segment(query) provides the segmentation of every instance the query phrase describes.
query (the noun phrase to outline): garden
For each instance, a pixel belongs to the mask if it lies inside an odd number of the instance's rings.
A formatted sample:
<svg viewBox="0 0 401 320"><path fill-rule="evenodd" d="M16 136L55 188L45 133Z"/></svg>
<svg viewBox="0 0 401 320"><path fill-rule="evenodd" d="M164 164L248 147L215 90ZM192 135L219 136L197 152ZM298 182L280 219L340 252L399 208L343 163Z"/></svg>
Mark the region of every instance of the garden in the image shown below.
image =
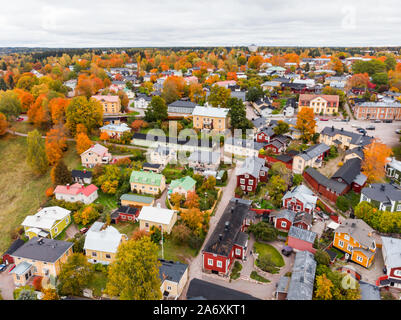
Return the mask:
<svg viewBox="0 0 401 320"><path fill-rule="evenodd" d="M280 252L271 245L265 243L259 242L255 242L254 247L254 251L258 254L258 258L255 262L256 266L262 270L273 274L278 273L281 267L285 265L284 260Z"/></svg>

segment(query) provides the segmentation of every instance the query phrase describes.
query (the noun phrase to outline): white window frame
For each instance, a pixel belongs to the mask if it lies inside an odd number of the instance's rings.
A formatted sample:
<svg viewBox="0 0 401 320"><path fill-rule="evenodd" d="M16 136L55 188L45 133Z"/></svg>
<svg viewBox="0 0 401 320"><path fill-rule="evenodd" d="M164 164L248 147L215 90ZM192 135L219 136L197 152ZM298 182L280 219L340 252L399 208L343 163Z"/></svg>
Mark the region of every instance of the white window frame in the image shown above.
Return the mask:
<svg viewBox="0 0 401 320"><path fill-rule="evenodd" d="M344 235L344 239L348 241L349 239L350 241L350 239L349 235L345 234L347 235Z"/></svg>
<svg viewBox="0 0 401 320"><path fill-rule="evenodd" d="M340 241L339 239L338 244L342 249L344 246L344 242L341 240Z"/></svg>
<svg viewBox="0 0 401 320"><path fill-rule="evenodd" d="M217 261L216 267L217 266L218 268L222 268L222 261Z"/></svg>
<svg viewBox="0 0 401 320"><path fill-rule="evenodd" d="M210 259L208 259L208 264L209 266L213 266L213 259L208 258Z"/></svg>
<svg viewBox="0 0 401 320"><path fill-rule="evenodd" d="M281 221L281 227L285 228L286 226L287 228L287 222L285 221Z"/></svg>
<svg viewBox="0 0 401 320"><path fill-rule="evenodd" d="M247 191L252 191L252 187L250 186L248 186L247 189Z"/></svg>
<svg viewBox="0 0 401 320"><path fill-rule="evenodd" d="M240 184L245 184L245 179L241 178L240 180Z"/></svg>
<svg viewBox="0 0 401 320"><path fill-rule="evenodd" d="M235 254L237 255L241 255L241 250L238 248L235 249Z"/></svg>
<svg viewBox="0 0 401 320"><path fill-rule="evenodd" d="M356 256L357 261L362 263L363 262L363 258L362 257L358 255L357 258Z"/></svg>

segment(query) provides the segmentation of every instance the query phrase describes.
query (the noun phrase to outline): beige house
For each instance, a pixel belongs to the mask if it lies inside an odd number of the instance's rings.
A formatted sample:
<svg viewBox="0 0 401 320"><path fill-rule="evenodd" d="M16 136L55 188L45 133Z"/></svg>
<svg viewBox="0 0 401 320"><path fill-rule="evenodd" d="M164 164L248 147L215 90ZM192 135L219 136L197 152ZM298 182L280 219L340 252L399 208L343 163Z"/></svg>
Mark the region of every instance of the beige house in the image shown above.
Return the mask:
<svg viewBox="0 0 401 320"><path fill-rule="evenodd" d="M320 134L319 141L326 144L330 146L333 145L340 148L345 149L353 149L366 146L372 142L373 138L369 136L349 131L344 130L343 128L340 129L332 127L326 127L322 130Z"/></svg>
<svg viewBox="0 0 401 320"><path fill-rule="evenodd" d="M227 115L230 109L224 108L206 107L200 106L196 106L192 113L193 121L193 128L202 130L205 129L210 130L214 130L219 132L224 131L229 127L229 118Z"/></svg>
<svg viewBox="0 0 401 320"><path fill-rule="evenodd" d="M61 265L66 262L68 258L73 252L72 248L74 244L71 242L63 241L46 238L34 237L17 249L12 255L16 266L11 272L15 286L23 286L27 284L33 276L41 276L50 279L51 276L55 278L59 275L61 269Z"/></svg>
<svg viewBox="0 0 401 320"><path fill-rule="evenodd" d="M121 105L120 100L118 96L104 95L106 96L100 95L94 95L96 96L92 96L92 98L97 100L98 101L102 104L104 114L117 114L121 112Z"/></svg>
<svg viewBox="0 0 401 320"><path fill-rule="evenodd" d="M99 263L106 265L110 264L114 261L117 250L120 244L129 239L125 234L121 234L117 229L111 226L107 226L101 222L95 222L90 228L86 234L85 240L84 247L85 254L89 262L94 264Z"/></svg>
<svg viewBox="0 0 401 320"><path fill-rule="evenodd" d="M294 173L298 174L302 174L304 170L307 166L315 168L321 167L323 159L327 155L330 150L329 146L323 143L321 143L311 147L306 150L301 152L295 156L294 155L292 169Z"/></svg>
<svg viewBox="0 0 401 320"><path fill-rule="evenodd" d="M161 291L164 299L176 299L181 296L183 290L188 280L188 265L183 263L163 260L158 260L161 262L161 266L159 270L159 277L162 283L161 287Z"/></svg>
<svg viewBox="0 0 401 320"><path fill-rule="evenodd" d="M158 204L157 207L153 207L147 206L142 208L138 217L139 225L140 230L144 230L149 232L152 226L154 226L157 228L161 228L163 232L170 234L172 229L174 225L177 220L177 212L173 210L161 208L160 204Z"/></svg>
<svg viewBox="0 0 401 320"><path fill-rule="evenodd" d="M158 174L151 171L133 171L131 174L130 179L131 191L136 193L147 194L155 195L164 191L166 187L165 178L162 174Z"/></svg>
<svg viewBox="0 0 401 320"><path fill-rule="evenodd" d="M92 168L97 164L106 164L110 163L112 159L112 155L108 152L108 148L105 147L97 143L97 144L93 145L87 150L81 154L81 162L83 166L87 167Z"/></svg>
<svg viewBox="0 0 401 320"><path fill-rule="evenodd" d="M299 105L298 103L299 108L298 112L300 112L303 108L307 107L312 108L315 114L331 115L338 112L339 102L339 95L326 95L304 94L299 95Z"/></svg>

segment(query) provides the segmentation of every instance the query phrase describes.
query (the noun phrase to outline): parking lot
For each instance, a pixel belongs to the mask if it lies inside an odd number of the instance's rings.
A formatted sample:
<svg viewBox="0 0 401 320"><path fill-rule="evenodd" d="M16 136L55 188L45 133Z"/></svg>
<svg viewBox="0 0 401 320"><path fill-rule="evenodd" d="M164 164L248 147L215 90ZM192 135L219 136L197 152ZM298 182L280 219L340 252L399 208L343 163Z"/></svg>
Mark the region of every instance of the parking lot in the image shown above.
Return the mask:
<svg viewBox="0 0 401 320"><path fill-rule="evenodd" d="M8 272L11 266L7 266L9 267L4 271L0 273L0 286L1 294L4 300L13 300L13 292L15 288L12 275Z"/></svg>

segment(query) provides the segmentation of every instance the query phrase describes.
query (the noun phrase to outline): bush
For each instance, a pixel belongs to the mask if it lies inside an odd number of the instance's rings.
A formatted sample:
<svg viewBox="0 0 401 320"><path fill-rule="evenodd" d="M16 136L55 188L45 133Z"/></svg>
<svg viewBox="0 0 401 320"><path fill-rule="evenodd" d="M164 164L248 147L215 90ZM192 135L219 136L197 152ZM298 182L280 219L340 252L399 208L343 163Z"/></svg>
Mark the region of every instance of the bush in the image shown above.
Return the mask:
<svg viewBox="0 0 401 320"><path fill-rule="evenodd" d="M259 256L259 257L256 262L256 265L261 269L266 272L272 273L272 274L280 272L279 271L279 267L278 269L272 260L272 259L270 254L266 254Z"/></svg>
<svg viewBox="0 0 401 320"><path fill-rule="evenodd" d="M271 225L268 223L263 221L256 224L253 224L248 228L249 232L253 233L255 237L257 240L268 241L272 241L276 240L278 235L278 231Z"/></svg>
<svg viewBox="0 0 401 320"><path fill-rule="evenodd" d="M259 275L256 271L252 271L250 277L250 278L260 282L267 283L271 281Z"/></svg>
<svg viewBox="0 0 401 320"><path fill-rule="evenodd" d="M240 276L240 272L242 269L242 265L239 261L235 261L230 277L230 279L235 280L239 278Z"/></svg>
<svg viewBox="0 0 401 320"><path fill-rule="evenodd" d="M350 206L349 200L344 196L339 196L336 201L336 205L338 209L339 209L343 212L347 212L345 211L349 210Z"/></svg>
<svg viewBox="0 0 401 320"><path fill-rule="evenodd" d="M322 264L328 266L330 263L330 258L329 254L325 251L319 249L315 252L315 256L314 257L317 263L318 264Z"/></svg>
<svg viewBox="0 0 401 320"><path fill-rule="evenodd" d="M187 226L183 224L180 224L173 227L171 235L173 242L177 244L188 244L189 240L191 236L191 231Z"/></svg>

